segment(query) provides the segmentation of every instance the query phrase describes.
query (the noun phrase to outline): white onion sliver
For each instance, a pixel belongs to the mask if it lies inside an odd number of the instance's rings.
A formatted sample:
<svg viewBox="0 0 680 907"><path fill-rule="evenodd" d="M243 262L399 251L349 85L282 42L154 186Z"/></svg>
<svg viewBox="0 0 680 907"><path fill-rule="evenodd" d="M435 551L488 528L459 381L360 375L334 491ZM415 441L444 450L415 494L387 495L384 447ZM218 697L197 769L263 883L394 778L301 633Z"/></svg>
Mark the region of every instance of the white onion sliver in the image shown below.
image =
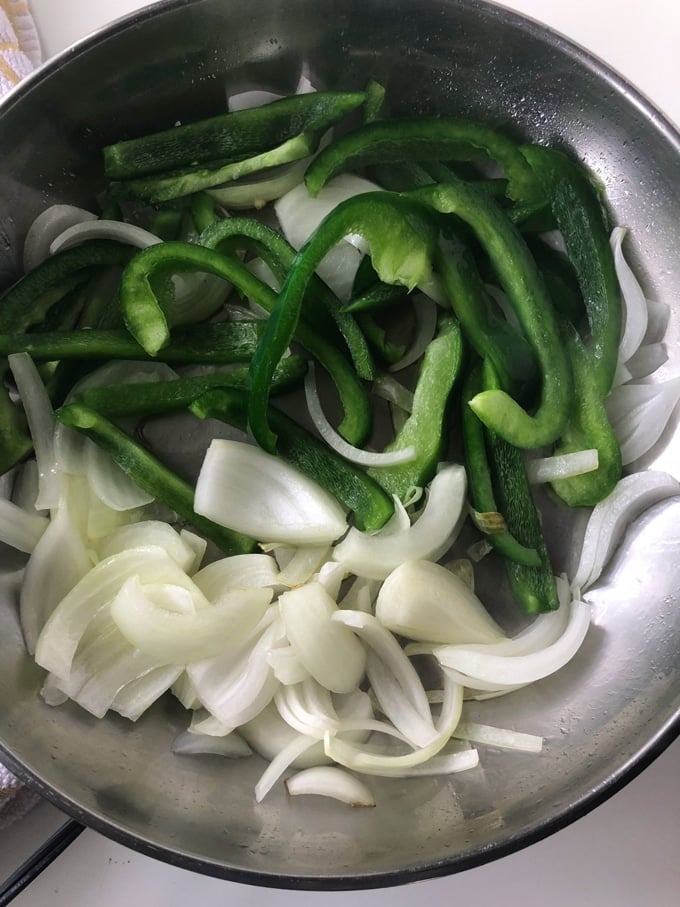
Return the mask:
<svg viewBox="0 0 680 907"><path fill-rule="evenodd" d="M83 447L83 458L84 468L94 494L108 507L113 510L122 511L132 510L146 505L154 501L154 497L139 487L111 457L108 453L92 441L86 438Z"/></svg>
<svg viewBox="0 0 680 907"><path fill-rule="evenodd" d="M227 592L239 589L271 587L276 585L279 568L274 558L269 555L253 553L222 558L204 567L192 576L193 580L209 601L213 601Z"/></svg>
<svg viewBox="0 0 680 907"><path fill-rule="evenodd" d="M131 721L137 721L146 710L165 693L169 690L176 681L182 669L175 666L158 666L145 674L125 684L115 695L110 707L115 712Z"/></svg>
<svg viewBox="0 0 680 907"><path fill-rule="evenodd" d="M321 404L317 390L313 364L310 363L304 382L305 395L308 409L311 417L320 435L330 447L347 460L365 466L386 467L414 461L416 453L415 448L411 446L402 449L379 453L360 449L350 444L335 431L325 416Z"/></svg>
<svg viewBox="0 0 680 907"><path fill-rule="evenodd" d="M539 736L467 721L462 720L454 732L454 737L466 740L473 743L478 743L530 753L541 753L543 746L543 738Z"/></svg>
<svg viewBox="0 0 680 907"><path fill-rule="evenodd" d="M334 548L334 557L356 575L374 579L385 579L393 569L408 559L437 560L449 549L459 532L466 515L465 507L467 483L465 468L456 464L447 464L441 468L430 484L427 501L416 523L404 531L371 533L361 532L352 527L342 541Z"/></svg>
<svg viewBox="0 0 680 907"><path fill-rule="evenodd" d="M277 168L277 172L256 180L244 180L206 190L208 194L225 207L234 209L249 208L261 209L268 202L277 200L302 183L305 172L313 157L309 156L293 163Z"/></svg>
<svg viewBox="0 0 680 907"><path fill-rule="evenodd" d="M569 619L561 637L551 645L541 650L520 656L506 656L483 653L464 646L435 647L434 654L441 664L463 673L471 678L471 687L477 681L500 685L514 685L534 682L557 671L575 655L584 639L590 624L590 607L582 601L574 600L571 604Z"/></svg>
<svg viewBox="0 0 680 907"><path fill-rule="evenodd" d="M17 353L8 355L8 362L16 383L29 426L39 473L39 491L35 509L42 510L55 509L59 503L62 473L57 466L55 454L54 437L56 422L51 402L39 373L30 356L26 353Z"/></svg>
<svg viewBox="0 0 680 907"><path fill-rule="evenodd" d="M648 323L647 331L644 340L646 344L654 343L662 340L666 333L670 317L670 306L666 303L659 302L647 299Z"/></svg>
<svg viewBox="0 0 680 907"><path fill-rule="evenodd" d="M616 273L621 292L624 314L624 324L619 349L619 361L626 363L638 349L642 343L647 330L648 316L647 302L637 279L630 268L623 254L622 244L626 234L626 228L617 227L611 232L610 243L613 251Z"/></svg>
<svg viewBox="0 0 680 907"><path fill-rule="evenodd" d="M406 754L393 756L373 753L361 747L327 733L324 739L324 747L326 754L336 762L346 767L365 774L382 775L386 777L399 777L416 766L420 766L439 753L449 740L460 720L463 702L463 688L445 677L444 684L445 695L437 725L439 734L436 740L427 746Z"/></svg>
<svg viewBox="0 0 680 907"><path fill-rule="evenodd" d="M666 344L662 342L657 342L641 346L629 361L624 365L631 379L641 379L650 376L668 361L669 356Z"/></svg>
<svg viewBox="0 0 680 907"><path fill-rule="evenodd" d="M585 590L596 581L619 543L627 525L652 506L669 497L680 494L680 483L665 472L651 470L625 477L619 481L610 495L597 505L592 512L587 525L578 566L572 581L572 588Z"/></svg>
<svg viewBox="0 0 680 907"><path fill-rule="evenodd" d="M411 344L402 358L389 366L389 372L401 371L420 359L435 335L437 324L437 305L429 299L420 298L416 295L413 300L416 318L416 330Z"/></svg>
<svg viewBox="0 0 680 907"><path fill-rule="evenodd" d="M409 700L396 677L374 651L370 652L367 661L367 676L380 710L404 736L413 747L426 746L436 739L437 734L429 714L425 717Z"/></svg>
<svg viewBox="0 0 680 907"><path fill-rule="evenodd" d="M410 413L413 408L414 394L395 379L392 375L386 374L377 377L372 384L372 393L392 403L406 413Z"/></svg>
<svg viewBox="0 0 680 907"><path fill-rule="evenodd" d="M76 246L93 239L105 239L121 242L142 250L162 242L161 238L138 226L120 221L110 220L89 220L74 225L66 229L53 240L50 246L50 255Z"/></svg>
<svg viewBox="0 0 680 907"><path fill-rule="evenodd" d="M260 107L281 99L281 94L265 90L252 89L239 92L228 96L227 100L227 104L229 112L233 112Z"/></svg>
<svg viewBox="0 0 680 907"><path fill-rule="evenodd" d="M255 787L255 799L259 804L285 771L298 759L310 749L319 745L319 741L314 737L310 737L298 734L276 754L259 779Z"/></svg>
<svg viewBox="0 0 680 907"><path fill-rule="evenodd" d="M555 480L568 478L597 470L599 464L598 449L587 449L566 454L532 459L526 463L527 477L532 484L547 483Z"/></svg>
<svg viewBox="0 0 680 907"><path fill-rule="evenodd" d="M8 500L0 497L0 542L25 553L32 552L49 524L49 520L45 517L36 512L30 513Z"/></svg>
<svg viewBox="0 0 680 907"><path fill-rule="evenodd" d="M278 575L276 580L278 585L290 588L302 585L310 579L328 559L331 549L329 545L305 545L297 549L291 559Z"/></svg>
<svg viewBox="0 0 680 907"><path fill-rule="evenodd" d="M429 704L421 679L391 632L383 626L375 616L358 611L340 609L332 616L334 621L352 629L370 646L394 676L409 702L418 712L423 719L431 719Z"/></svg>
<svg viewBox="0 0 680 907"><path fill-rule="evenodd" d="M336 799L353 807L372 807L376 805L375 800L369 788L361 781L342 769L329 766L319 766L302 770L288 778L285 783L290 796L303 795L319 795Z"/></svg>
<svg viewBox="0 0 680 907"><path fill-rule="evenodd" d="M51 206L36 217L27 233L24 246L23 259L24 270L27 274L42 263L50 255L50 247L53 240L71 226L88 221L94 221L98 218L94 213L74 206L61 204Z"/></svg>
<svg viewBox="0 0 680 907"><path fill-rule="evenodd" d="M366 656L364 648L353 632L333 620L338 611L336 603L319 583L309 583L304 586L286 592L279 596L279 607L290 643L309 672L321 685L334 692L348 693L358 685L364 673Z"/></svg>
<svg viewBox="0 0 680 907"><path fill-rule="evenodd" d="M319 544L332 541L345 533L346 523L344 512L336 500L316 483L288 464L256 447L241 442L218 439L212 441L202 465L196 485L194 507L196 512L222 525L255 538L294 544Z"/></svg>
<svg viewBox="0 0 680 907"><path fill-rule="evenodd" d="M627 465L638 459L650 450L662 435L680 399L680 376L660 384L625 384L614 389L605 403L608 416L621 448L622 464Z"/></svg>
<svg viewBox="0 0 680 907"><path fill-rule="evenodd" d="M252 750L245 740L235 732L228 735L218 737L198 734L183 731L175 739L172 746L173 753L181 755L212 754L235 758L247 757L252 754Z"/></svg>

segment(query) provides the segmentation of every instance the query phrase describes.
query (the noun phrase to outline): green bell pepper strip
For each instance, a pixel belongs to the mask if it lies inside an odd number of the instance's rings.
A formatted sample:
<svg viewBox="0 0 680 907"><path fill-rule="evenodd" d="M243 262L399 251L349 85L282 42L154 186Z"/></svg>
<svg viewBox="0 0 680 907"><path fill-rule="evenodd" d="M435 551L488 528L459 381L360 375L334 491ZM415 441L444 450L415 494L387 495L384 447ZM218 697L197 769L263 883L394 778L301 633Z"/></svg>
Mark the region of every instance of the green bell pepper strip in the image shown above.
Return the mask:
<svg viewBox="0 0 680 907"><path fill-rule="evenodd" d="M0 332L20 332L43 321L48 311L63 296L63 288L78 275L92 276L94 268L111 265L120 265L128 262L136 250L125 244L107 240L90 240L76 247L58 253L47 259L0 295Z"/></svg>
<svg viewBox="0 0 680 907"><path fill-rule="evenodd" d="M533 384L537 378L536 359L524 336L503 318L494 314L490 298L469 247L454 231L448 230L446 242L439 243L435 264L444 286L450 305L461 324L467 340L479 356L490 360L499 376L501 387L521 397L525 389Z"/></svg>
<svg viewBox="0 0 680 907"><path fill-rule="evenodd" d="M118 142L103 149L105 175L112 180L127 179L199 164L211 164L218 161L225 163L234 162L260 154L264 149L272 148L306 131L321 132L362 104L367 96L362 92L347 93L330 91L304 94L284 98L256 108L222 114L196 122L175 127L138 138Z"/></svg>
<svg viewBox="0 0 680 907"><path fill-rule="evenodd" d="M131 198L154 204L191 195L202 190L213 188L258 172L305 158L314 153L319 145L321 134L317 132L305 132L288 140L279 146L243 160L212 168L207 167L173 172L156 176L147 176L112 184L111 191L120 198Z"/></svg>
<svg viewBox="0 0 680 907"><path fill-rule="evenodd" d="M363 123L369 123L380 119L384 116L385 96L386 92L384 86L371 78L367 84L365 90L365 101L363 109Z"/></svg>
<svg viewBox="0 0 680 907"><path fill-rule="evenodd" d="M505 557L504 564L513 595L522 609L530 614L555 610L560 606L554 577L538 514L527 477L523 452L500 437L493 431L487 432L486 437L488 454L494 492L499 511L505 516L508 531L523 547L537 550L541 562L539 566L530 566ZM498 381L488 360L483 367L483 382L486 387L497 387Z"/></svg>
<svg viewBox="0 0 680 907"><path fill-rule="evenodd" d="M277 455L317 482L353 513L356 527L364 531L373 531L381 528L392 515L394 508L392 500L375 481L359 468L350 463L278 409L270 406L269 419L278 436ZM204 394L190 406L191 411L202 418L217 418L243 431L247 430L247 396L242 390L221 388Z"/></svg>
<svg viewBox="0 0 680 907"><path fill-rule="evenodd" d="M590 336L586 344L591 357L597 384L603 397L610 392L617 365L622 319L620 292L610 245L607 218L598 195L586 171L561 152L540 146L530 145L521 149L549 198L554 215L564 240L568 256L575 270L584 302L590 329Z"/></svg>
<svg viewBox="0 0 680 907"><path fill-rule="evenodd" d="M166 381L146 382L87 388L78 393L74 402L80 402L108 418L136 417L151 417L184 410L200 396L215 388L235 388L244 390L248 375L248 366L236 366L230 370ZM289 356L280 362L272 380L272 393L284 393L300 385L307 369L307 361L299 356Z"/></svg>
<svg viewBox="0 0 680 907"><path fill-rule="evenodd" d="M216 222L201 233L198 241L200 245L222 252L244 246L258 255L270 268L279 282L283 284L291 269L297 253L283 236L264 224L251 218L233 217ZM354 317L344 312L338 299L326 284L315 275L312 279L304 300L303 319L325 336L331 342L335 342L337 331L341 334L359 377L371 381L375 376L375 366L365 337Z"/></svg>
<svg viewBox="0 0 680 907"><path fill-rule="evenodd" d="M190 207L191 215L195 230L199 235L220 220L217 210L217 202L207 193L203 192L199 192L190 197Z"/></svg>
<svg viewBox="0 0 680 907"><path fill-rule="evenodd" d="M33 450L33 444L23 411L11 401L7 388L1 383L0 388L0 475L4 475L9 470L23 460Z"/></svg>
<svg viewBox="0 0 680 907"><path fill-rule="evenodd" d="M111 422L93 410L79 403L71 403L57 410L56 416L62 423L83 433L109 454L127 475L142 489L167 506L190 524L207 539L213 542L226 554L248 553L256 550L257 542L246 536L223 527L206 518L196 514L193 508L194 488L166 467L154 456Z"/></svg>
<svg viewBox="0 0 680 907"><path fill-rule="evenodd" d="M323 149L310 164L305 179L310 195L315 196L330 178L339 172L377 163L381 164L440 160L489 158L496 161L502 166L508 182L508 196L515 201L535 201L543 195L539 184L515 142L487 126L469 121L442 117L419 117L376 121L365 125L338 138Z"/></svg>
<svg viewBox="0 0 680 907"><path fill-rule="evenodd" d="M562 346L557 320L543 282L524 240L517 229L494 202L470 185L461 181L455 184L437 185L410 192L405 197L429 206L443 214L455 214L470 226L490 259L513 308L525 337L535 356L541 373L540 401L532 416L502 389L486 389L468 403L486 426L517 447L534 448L550 444L559 437L568 417L572 393L572 378L569 360Z"/></svg>
<svg viewBox="0 0 680 907"><path fill-rule="evenodd" d="M361 261L354 278L351 295L354 302L359 302L356 317L357 323L370 346L384 363L393 364L400 360L406 351L406 346L392 342L387 335L387 331L373 318L370 309L405 299L406 293L403 287L381 283L376 273L369 256L365 256ZM349 311L349 306L345 305L342 311ZM361 305L362 298L366 304Z"/></svg>
<svg viewBox="0 0 680 907"><path fill-rule="evenodd" d="M249 428L259 445L269 452L275 452L276 436L268 426L267 405L271 378L275 368L297 329L305 293L317 267L328 251L349 233L358 233L368 242L374 267L382 281L401 284L411 289L429 276L431 260L437 236L437 224L426 208L405 198L382 192L364 194L348 199L330 212L298 254L266 327L251 364L249 404Z"/></svg>
<svg viewBox="0 0 680 907"><path fill-rule="evenodd" d="M586 315L584 304L574 269L566 256L551 247L538 236L526 236L527 244L542 275L552 301L555 310L561 318L566 319L577 328L583 325Z"/></svg>
<svg viewBox="0 0 680 907"><path fill-rule="evenodd" d="M171 340L166 318L152 289L149 279L159 269L166 271L202 271L214 274L227 280L269 312L274 313L278 306L277 294L255 277L240 260L223 255L211 249L191 243L167 243L151 247L139 253L125 270L121 283L121 305L128 326L150 355L163 359L162 346ZM362 444L371 429L371 411L367 393L351 364L334 344L328 342L303 321L296 318L289 340L295 339L313 355L329 374L338 392L343 410L343 419L338 430L351 444ZM287 343L280 350L269 377L286 349ZM270 315L261 336L271 330L270 324L274 315ZM260 341L255 354L263 345ZM199 329L205 332L207 325Z"/></svg>
<svg viewBox="0 0 680 907"><path fill-rule="evenodd" d="M70 360L127 359L141 361L155 360L175 364L224 364L250 361L263 330L262 322L236 322L203 324L175 330L170 343L155 356L151 356L124 330L84 330L21 334L0 334L0 356L18 352L27 352L37 361Z"/></svg>
<svg viewBox="0 0 680 907"><path fill-rule="evenodd" d="M537 550L521 544L507 528L507 520L498 510L492 481L484 427L470 407L466 405L468 400L475 396L482 388L482 377L481 364L477 364L469 373L464 384L462 398L463 402L461 422L464 456L471 502L477 514L489 516L494 514L498 517L492 530L475 519L476 524L496 550L505 557L515 562L529 566L540 566L541 560ZM512 497L517 488L517 483L513 483L506 496ZM523 484L522 491L527 488Z"/></svg>
<svg viewBox="0 0 680 907"><path fill-rule="evenodd" d="M622 475L622 466L620 448L615 434L609 422L590 354L577 332L572 326L564 324L563 329L564 342L571 359L576 390L569 420L553 453L559 455L586 449L598 449L598 468L590 472L552 482L552 488L564 502L571 506L593 507L610 494Z"/></svg>
<svg viewBox="0 0 680 907"><path fill-rule="evenodd" d="M444 455L448 440L446 425L449 414L452 391L461 371L464 355L464 344L458 321L449 317L443 317L440 322L436 337L429 343L423 357L414 393L412 412L393 441L385 447L385 451L401 450L413 445L416 457L410 462L388 467L370 467L368 472L385 490L403 499L411 488L424 486L433 478L438 464Z"/></svg>

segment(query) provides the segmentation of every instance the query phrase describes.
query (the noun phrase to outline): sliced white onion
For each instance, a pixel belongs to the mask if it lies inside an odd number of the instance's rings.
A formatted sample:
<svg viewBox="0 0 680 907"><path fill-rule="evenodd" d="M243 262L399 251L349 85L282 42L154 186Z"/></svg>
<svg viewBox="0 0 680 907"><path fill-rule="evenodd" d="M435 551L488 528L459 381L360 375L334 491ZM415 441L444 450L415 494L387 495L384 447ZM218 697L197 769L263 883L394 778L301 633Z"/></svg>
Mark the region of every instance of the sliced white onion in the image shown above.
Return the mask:
<svg viewBox="0 0 680 907"><path fill-rule="evenodd" d="M356 611L339 609L333 616L333 621L352 629L370 646L394 677L402 690L405 697L423 719L429 719L431 715L426 693L419 675L390 631L386 629L374 615Z"/></svg>
<svg viewBox="0 0 680 907"><path fill-rule="evenodd" d="M347 525L343 510L334 498L313 481L288 464L256 447L240 442L217 439L212 441L202 465L196 486L194 507L197 513L210 518L219 524L253 537L297 545L330 542L344 534Z"/></svg>
<svg viewBox="0 0 680 907"><path fill-rule="evenodd" d="M428 710L426 717L413 705L405 693L397 677L373 651L368 656L366 667L367 676L380 710L392 723L413 747L426 746L436 739L437 735Z"/></svg>
<svg viewBox="0 0 680 907"><path fill-rule="evenodd" d="M632 379L639 379L648 377L668 361L668 350L666 344L661 342L642 345L625 365Z"/></svg>
<svg viewBox="0 0 680 907"><path fill-rule="evenodd" d="M305 754L320 744L317 738L296 734L294 738L276 754L258 781L255 787L255 799L259 804L285 771Z"/></svg>
<svg viewBox="0 0 680 907"><path fill-rule="evenodd" d="M239 728L239 733L244 737L254 750L267 760L272 760L293 741L298 740L300 735L295 731L281 718L273 700L255 717ZM325 755L322 741L316 741L316 745L312 745L291 761L290 765L301 768L322 764L327 764L329 760Z"/></svg>
<svg viewBox="0 0 680 907"><path fill-rule="evenodd" d="M329 545L306 545L297 549L292 558L280 572L277 578L277 584L284 587L291 588L302 585L308 581L328 558L331 550Z"/></svg>
<svg viewBox="0 0 680 907"><path fill-rule="evenodd" d="M474 648L465 646L447 646L435 647L433 653L442 665L463 673L471 679L471 687L477 681L499 685L514 685L534 682L555 672L567 663L578 651L590 625L590 607L583 602L575 600L571 603L569 619L564 631L558 640L546 648L526 655L508 656L483 653Z"/></svg>
<svg viewBox="0 0 680 907"><path fill-rule="evenodd" d="M185 572L191 576L199 569L207 550L207 541L203 538L190 530L183 528L180 532L180 539L185 546L186 550L192 552L192 558L185 566Z"/></svg>
<svg viewBox="0 0 680 907"><path fill-rule="evenodd" d="M28 512L10 501L0 497L0 542L23 552L28 553L32 552L48 526L49 520L45 517L35 512Z"/></svg>
<svg viewBox="0 0 680 907"><path fill-rule="evenodd" d="M479 755L476 749L469 748L454 752L438 755L423 763L394 772L390 777L426 777L453 774L469 770L479 765Z"/></svg>
<svg viewBox="0 0 680 907"><path fill-rule="evenodd" d="M280 620L274 619L260 634L254 646L249 639L238 652L189 665L187 671L204 706L226 726L237 727L251 720L271 701L279 686L268 661L268 652L283 640L283 630ZM267 612L263 621L271 619L272 612Z"/></svg>
<svg viewBox="0 0 680 907"><path fill-rule="evenodd" d="M291 796L304 795L315 795L324 796L336 799L353 807L372 807L376 805L375 800L369 788L355 777L339 768L328 766L318 766L300 771L288 778L285 783L288 792Z"/></svg>
<svg viewBox="0 0 680 907"><path fill-rule="evenodd" d="M389 372L395 372L403 370L421 358L434 337L437 326L437 307L431 300L416 296L413 301L416 318L416 329L411 344L402 358L389 366Z"/></svg>
<svg viewBox="0 0 680 907"><path fill-rule="evenodd" d="M25 240L23 256L24 270L27 274L49 257L51 244L53 240L71 226L88 221L96 221L97 217L94 213L74 206L61 204L51 206L38 215L29 229Z"/></svg>
<svg viewBox="0 0 680 907"><path fill-rule="evenodd" d="M346 538L334 548L334 558L345 565L347 569L357 575L375 579L385 579L390 572L406 560L437 560L449 549L459 532L466 514L465 501L467 482L464 467L454 464L448 464L442 467L431 482L425 507L416 522L405 531L392 533L377 532L373 534L362 532L353 527L348 531Z"/></svg>
<svg viewBox="0 0 680 907"><path fill-rule="evenodd" d="M204 567L193 576L193 580L209 601L213 601L227 592L239 589L275 587L279 570L278 566L274 558L266 554L245 554L222 558Z"/></svg>
<svg viewBox="0 0 680 907"><path fill-rule="evenodd" d="M268 654L267 659L278 681L285 686L288 686L301 683L309 676L309 672L292 646L288 645L279 647L271 650Z"/></svg>
<svg viewBox="0 0 680 907"><path fill-rule="evenodd" d="M650 450L662 435L680 399L680 378L675 378L659 384L627 384L614 388L605 403L608 416L621 448L622 464L627 465L638 459Z"/></svg>
<svg viewBox="0 0 680 907"><path fill-rule="evenodd" d="M336 603L319 583L309 583L304 586L286 592L279 596L279 608L283 619L288 640L311 675L327 689L340 693L349 692L358 685L364 673L366 654L364 648L353 632L333 621L333 617L338 611Z"/></svg>
<svg viewBox="0 0 680 907"><path fill-rule="evenodd" d="M635 353L643 342L647 329L648 315L647 302L639 283L623 255L622 244L627 232L625 228L615 227L611 233L610 242L614 257L616 273L621 291L624 317L624 322L618 356L620 362L626 363Z"/></svg>
<svg viewBox="0 0 680 907"><path fill-rule="evenodd" d="M62 475L56 461L54 443L54 436L56 421L51 403L43 382L35 365L28 353L17 353L8 355L8 362L15 380L31 433L39 475L39 491L35 509L44 510L56 508L59 503Z"/></svg>
<svg viewBox="0 0 680 907"><path fill-rule="evenodd" d="M200 707L200 703L196 691L189 677L186 672L182 672L177 680L173 683L171 691L184 707L189 710L194 710Z"/></svg>
<svg viewBox="0 0 680 907"><path fill-rule="evenodd" d="M665 472L650 470L625 477L618 482L612 493L593 509L586 528L579 563L572 581L572 589L586 590L598 579L620 541L627 526L646 510L669 497L680 494L680 483Z"/></svg>
<svg viewBox="0 0 680 907"><path fill-rule="evenodd" d="M274 206L282 230L289 243L298 250L302 247L326 216L342 202L357 195L378 190L378 185L351 174L341 174L328 182L314 199L310 197L303 182L280 198ZM317 273L341 300L345 301L349 299L355 276L362 258L368 247L360 235L349 235L327 254L317 269Z"/></svg>
<svg viewBox="0 0 680 907"><path fill-rule="evenodd" d="M120 511L132 510L146 505L155 500L153 496L139 487L111 457L108 453L89 439L84 439L88 442L83 447L83 461L84 469L94 493L105 505L113 510Z"/></svg>
<svg viewBox="0 0 680 907"><path fill-rule="evenodd" d="M380 453L358 448L350 444L338 434L327 419L323 411L317 389L313 364L310 363L304 382L305 396L310 416L323 440L334 450L349 461L363 466L386 467L411 462L415 459L416 452L413 446L397 450Z"/></svg>
<svg viewBox="0 0 680 907"><path fill-rule="evenodd" d="M274 700L280 715L292 728L303 735L316 737L322 739L326 731L336 732L339 725L337 715L330 715L323 711L308 705L303 692L304 680L301 684L283 686L277 692Z"/></svg>
<svg viewBox="0 0 680 907"><path fill-rule="evenodd" d="M191 601L200 596L207 607L196 607L193 612L179 612L174 606L173 593L176 588L169 583L140 584L135 576L125 582L111 604L111 616L127 640L137 648L159 659L160 663L185 665L191 662L215 657L227 649L233 649L249 636L261 619L271 600L272 589L241 590L227 593L213 605L209 605L197 587L191 593L185 587L181 590L190 596Z"/></svg>
<svg viewBox="0 0 680 907"><path fill-rule="evenodd" d="M107 608L126 580L137 575L142 583L168 582L181 586L190 582L184 573L161 547L150 546L146 548L129 549L95 565L62 599L52 613L41 632L36 645L35 659L39 665L61 677L67 677L78 645L92 618L102 609Z"/></svg>
<svg viewBox="0 0 680 907"><path fill-rule="evenodd" d="M444 683L445 694L441 712L437 722L438 736L433 742L410 753L398 755L385 755L373 753L365 748L327 733L324 739L324 748L327 755L339 764L362 773L380 775L387 777L400 777L415 767L423 764L437 755L450 739L460 719L463 701L463 688L445 678Z"/></svg>
<svg viewBox="0 0 680 907"><path fill-rule="evenodd" d="M137 721L146 710L172 687L181 672L181 668L173 666L159 666L124 685L116 694L109 708L130 721Z"/></svg>
<svg viewBox="0 0 680 907"><path fill-rule="evenodd" d="M406 413L410 413L413 408L414 394L395 379L392 375L386 374L377 377L373 382L372 389L373 394L384 399L398 407Z"/></svg>
<svg viewBox="0 0 680 907"><path fill-rule="evenodd" d="M279 199L302 183L305 172L312 159L312 155L277 169L277 172L257 180L244 180L207 190L208 194L221 204L230 209L252 208L259 209L265 206L269 202Z"/></svg>
<svg viewBox="0 0 680 907"><path fill-rule="evenodd" d="M651 300L647 300L648 319L648 326L644 341L647 345L662 340L666 334L667 329L670 317L670 307L667 303L663 303Z"/></svg>
<svg viewBox="0 0 680 907"><path fill-rule="evenodd" d="M376 600L380 585L379 581L369 579L362 577L357 577L353 581L347 592L340 602L341 609L346 610L358 610L367 613L373 613L373 604Z"/></svg>
<svg viewBox="0 0 680 907"><path fill-rule="evenodd" d="M541 753L543 746L543 737L468 721L461 721L453 734L457 738L466 740L472 743L478 743L530 753Z"/></svg>
<svg viewBox="0 0 680 907"><path fill-rule="evenodd" d="M35 459L31 458L18 467L12 487L11 501L17 506L30 513L37 512L36 503L39 490L39 480L38 467ZM47 511L40 511L41 515L47 515Z"/></svg>
<svg viewBox="0 0 680 907"><path fill-rule="evenodd" d="M227 100L227 104L229 112L239 111L253 108L269 104L282 98L281 94L265 90L252 89L240 92L228 96Z"/></svg>
<svg viewBox="0 0 680 907"><path fill-rule="evenodd" d="M25 644L30 655L34 653L39 635L54 610L61 601L91 569L92 563L68 507L64 505L58 509L34 548L26 567L20 592L20 618Z"/></svg>
<svg viewBox="0 0 680 907"><path fill-rule="evenodd" d="M526 462L527 476L531 484L537 484L551 482L558 479L568 478L597 470L599 463L598 449L587 449L561 455L530 459Z"/></svg>
<svg viewBox="0 0 680 907"><path fill-rule="evenodd" d="M62 232L51 242L49 250L51 255L79 245L93 239L107 239L127 244L141 250L145 249L162 242L161 238L142 228L122 221L90 219L69 227Z"/></svg>
<svg viewBox="0 0 680 907"><path fill-rule="evenodd" d="M201 735L216 737L223 737L232 733L234 728L220 721L212 715L206 709L202 708L199 702L193 711L190 724L187 730L191 733Z"/></svg>
<svg viewBox="0 0 680 907"><path fill-rule="evenodd" d="M331 598L337 601L346 572L342 564L332 561L325 561L321 566L315 577L316 581L324 588Z"/></svg>
<svg viewBox="0 0 680 907"><path fill-rule="evenodd" d="M397 567L385 580L376 600L376 616L385 627L395 634L419 641L457 644L494 642L503 638L504 634L478 598L458 576L439 564L423 560L409 560Z"/></svg>
<svg viewBox="0 0 680 907"><path fill-rule="evenodd" d="M213 754L233 758L243 758L252 754L252 750L243 738L235 732L225 736L217 737L209 735L202 735L183 731L175 739L172 746L173 753L180 755Z"/></svg>

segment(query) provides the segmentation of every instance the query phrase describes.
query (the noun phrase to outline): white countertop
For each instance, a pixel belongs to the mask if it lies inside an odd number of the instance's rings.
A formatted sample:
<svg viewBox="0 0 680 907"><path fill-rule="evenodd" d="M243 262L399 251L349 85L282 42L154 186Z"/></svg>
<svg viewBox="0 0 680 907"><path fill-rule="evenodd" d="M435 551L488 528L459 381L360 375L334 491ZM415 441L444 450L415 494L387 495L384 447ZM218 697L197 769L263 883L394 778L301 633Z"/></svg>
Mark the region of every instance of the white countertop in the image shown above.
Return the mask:
<svg viewBox="0 0 680 907"><path fill-rule="evenodd" d="M257 904L261 907L325 907L350 900L355 907L375 907L388 901L395 907L412 907L425 900L432 904L473 903L482 907L500 901L507 907L537 907L547 902L553 907L583 904L593 907L675 907L680 899L680 741L676 741L655 763L610 800L574 824L527 849L483 867L453 876L395 889L347 894L284 892L253 888L196 875L144 857L88 830L14 902L20 907L127 907L132 903L142 903L149 907L182 907L191 900L207 907L229 903L238 907ZM674 0L501 0L501 4L541 20L582 44L608 62L642 90L675 122L680 124L680 94L678 90L680 34L680 4ZM151 3L133 0L31 0L46 56L54 53L108 21ZM44 821L46 835L54 826L58 812L45 804L31 819L32 826ZM22 833L16 833L16 847L25 846ZM6 853L0 855L0 870L5 871Z"/></svg>

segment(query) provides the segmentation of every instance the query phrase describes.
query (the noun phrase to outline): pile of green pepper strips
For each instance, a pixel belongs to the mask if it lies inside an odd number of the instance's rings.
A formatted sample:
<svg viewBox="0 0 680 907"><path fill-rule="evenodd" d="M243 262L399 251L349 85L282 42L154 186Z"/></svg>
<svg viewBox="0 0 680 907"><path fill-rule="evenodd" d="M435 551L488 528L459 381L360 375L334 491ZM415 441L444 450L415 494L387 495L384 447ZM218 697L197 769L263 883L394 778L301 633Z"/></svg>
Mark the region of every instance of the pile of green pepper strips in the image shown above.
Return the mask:
<svg viewBox="0 0 680 907"><path fill-rule="evenodd" d="M477 523L503 559L516 601L530 614L558 607L553 574L525 469L523 452L553 446L555 454L597 448L600 466L593 472L553 482L553 490L569 506L593 506L611 491L622 473L619 448L603 407L613 382L621 328L621 307L606 218L598 190L585 170L561 152L537 145L519 145L485 125L444 117L382 118L382 89L374 83L364 92L320 92L288 98L105 147L104 164L109 185L103 217L143 216L165 241L140 252L121 242L93 239L51 257L0 296L0 356L25 351L40 363L53 403L58 407L79 378L106 359L152 359L174 364L237 364L231 369L174 381L86 389L56 411L59 419L101 445L141 488L162 501L229 554L253 550L256 542L193 513L193 488L115 424L119 417L145 418L184 409L249 430L257 443L315 479L350 510L359 529L378 530L393 513L392 497L429 482L447 448L456 387L461 392L460 423L472 506ZM379 367L400 354L380 323L385 314L401 306L405 295L436 271L451 303L420 364L412 412L388 449L415 446L413 462L365 471L347 461L275 406L269 398L300 385L310 356L332 377L343 410L338 432L354 446L364 445L372 429L372 412L368 389ZM361 111L364 121L317 152L305 174L307 190L314 197L338 172L364 170L387 190L355 196L334 208L299 253L276 231L254 218L225 218L210 191L226 182L316 153L323 133L347 115ZM265 322L220 322L219 313L197 325L173 326L173 275L197 272L217 275L270 314ZM358 270L351 300L343 304L314 273L327 252L349 233L362 235L371 251ZM29 454L32 446L22 411L1 387L0 468L6 472ZM270 289L244 265L242 253L263 259L281 284L280 294ZM123 269L114 300L101 292L101 273ZM515 318L507 321L489 294L489 283L504 291ZM484 179L470 162L491 160L501 167L504 178ZM200 235L194 243L175 239L187 215ZM541 235L558 228L567 254L555 251ZM304 349L304 355L286 355L292 343Z"/></svg>

